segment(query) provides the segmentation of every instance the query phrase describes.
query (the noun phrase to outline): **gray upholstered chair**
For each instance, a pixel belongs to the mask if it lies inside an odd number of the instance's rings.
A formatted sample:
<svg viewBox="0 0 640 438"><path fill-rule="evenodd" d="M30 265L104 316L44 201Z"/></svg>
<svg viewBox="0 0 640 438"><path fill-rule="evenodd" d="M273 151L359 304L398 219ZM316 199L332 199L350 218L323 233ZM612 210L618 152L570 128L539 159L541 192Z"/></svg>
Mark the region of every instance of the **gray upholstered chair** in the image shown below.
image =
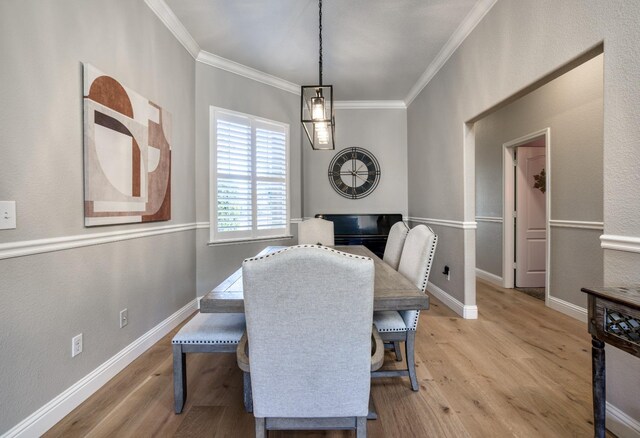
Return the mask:
<svg viewBox="0 0 640 438"><path fill-rule="evenodd" d="M412 388L415 392L419 390L416 374L414 356L416 332L420 310L410 310L408 311L388 311L374 312L374 322L384 342L393 343L396 353L396 358L399 358L398 342L405 342L405 349L407 369L403 370L380 370L372 373L372 377L409 376ZM418 225L409 231L404 246L398 267L398 271L413 282L421 290L425 292L437 243L437 235L428 227L424 225Z"/></svg>
<svg viewBox="0 0 640 438"><path fill-rule="evenodd" d="M334 246L334 223L320 218L313 218L301 222L298 226L298 244L320 244L326 246Z"/></svg>
<svg viewBox="0 0 640 438"><path fill-rule="evenodd" d="M182 412L187 395L186 366L186 353L218 353L225 352L229 353L236 352L237 346L245 330L245 321L244 314L232 313L214 313L208 314L198 313L179 330L172 340L173 348L173 367L175 412L178 414Z"/></svg>
<svg viewBox="0 0 640 438"><path fill-rule="evenodd" d="M394 224L390 229L384 252L383 257L383 261L390 265L393 269L397 270L404 245L409 229L407 225L404 222L400 221Z"/></svg>
<svg viewBox="0 0 640 438"><path fill-rule="evenodd" d="M269 429L356 429L358 438L366 436L366 421L369 403L371 371L374 361L371 356L374 274L374 264L370 258L346 254L329 248L312 245L291 247L269 255L246 260L243 264L243 282L247 335L238 347L238 363L243 370L249 372L257 437L264 437ZM378 365L382 362L383 343L378 337L377 345Z"/></svg>

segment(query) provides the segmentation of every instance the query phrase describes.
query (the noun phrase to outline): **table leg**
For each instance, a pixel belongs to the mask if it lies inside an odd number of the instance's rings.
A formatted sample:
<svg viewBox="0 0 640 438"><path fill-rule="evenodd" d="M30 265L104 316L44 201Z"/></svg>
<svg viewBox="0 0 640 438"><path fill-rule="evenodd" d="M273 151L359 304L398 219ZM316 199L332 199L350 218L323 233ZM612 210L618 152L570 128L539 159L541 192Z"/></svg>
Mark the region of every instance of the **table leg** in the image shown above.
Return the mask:
<svg viewBox="0 0 640 438"><path fill-rule="evenodd" d="M605 355L604 342L592 335L592 373L593 395L594 429L594 438L605 438L606 405L606 384L605 361Z"/></svg>

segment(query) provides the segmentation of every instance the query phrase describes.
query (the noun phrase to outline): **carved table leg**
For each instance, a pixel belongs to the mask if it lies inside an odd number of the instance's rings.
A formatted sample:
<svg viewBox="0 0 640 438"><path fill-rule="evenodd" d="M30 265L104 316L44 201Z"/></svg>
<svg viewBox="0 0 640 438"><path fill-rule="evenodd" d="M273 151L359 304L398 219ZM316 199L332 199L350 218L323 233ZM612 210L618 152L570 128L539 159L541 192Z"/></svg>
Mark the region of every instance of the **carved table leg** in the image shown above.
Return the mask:
<svg viewBox="0 0 640 438"><path fill-rule="evenodd" d="M606 386L605 357L604 342L592 335L592 373L593 395L594 427L594 438L605 438L606 403Z"/></svg>

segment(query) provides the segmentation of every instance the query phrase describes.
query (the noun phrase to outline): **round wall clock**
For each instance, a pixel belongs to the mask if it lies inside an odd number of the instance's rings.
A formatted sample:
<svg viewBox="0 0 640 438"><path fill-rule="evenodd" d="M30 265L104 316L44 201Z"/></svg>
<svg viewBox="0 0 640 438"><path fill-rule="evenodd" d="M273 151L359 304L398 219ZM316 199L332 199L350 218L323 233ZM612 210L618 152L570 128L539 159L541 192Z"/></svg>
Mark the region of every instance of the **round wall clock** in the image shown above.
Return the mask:
<svg viewBox="0 0 640 438"><path fill-rule="evenodd" d="M376 158L368 151L364 149L355 147L350 147L338 152L331 162L328 171L329 180L333 188L342 196L347 198L356 199L365 197L371 193L377 186L379 182L381 173L379 164Z"/></svg>

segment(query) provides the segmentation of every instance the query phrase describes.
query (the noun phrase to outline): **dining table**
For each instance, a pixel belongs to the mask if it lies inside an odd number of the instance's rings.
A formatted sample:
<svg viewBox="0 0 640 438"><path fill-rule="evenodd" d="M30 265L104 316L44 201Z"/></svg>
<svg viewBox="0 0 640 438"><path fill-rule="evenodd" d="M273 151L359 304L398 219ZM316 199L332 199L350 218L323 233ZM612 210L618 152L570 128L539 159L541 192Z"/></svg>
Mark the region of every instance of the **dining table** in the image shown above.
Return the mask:
<svg viewBox="0 0 640 438"><path fill-rule="evenodd" d="M429 308L429 297L404 276L387 264L366 247L361 245L334 246L333 248L339 251L355 255L368 257L373 259L375 272L374 285L374 311L407 310L425 310ZM200 302L200 313L244 313L242 269L240 268L202 298ZM268 246L256 256L262 256L286 248L282 246Z"/></svg>

